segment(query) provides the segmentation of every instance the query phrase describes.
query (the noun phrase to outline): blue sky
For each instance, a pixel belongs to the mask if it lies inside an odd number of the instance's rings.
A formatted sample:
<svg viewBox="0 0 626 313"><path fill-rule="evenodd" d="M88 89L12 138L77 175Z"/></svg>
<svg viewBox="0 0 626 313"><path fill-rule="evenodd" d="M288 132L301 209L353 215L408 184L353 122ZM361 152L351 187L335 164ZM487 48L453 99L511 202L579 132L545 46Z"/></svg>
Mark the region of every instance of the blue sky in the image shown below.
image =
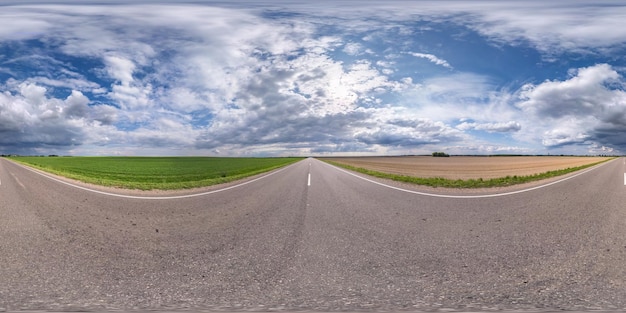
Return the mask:
<svg viewBox="0 0 626 313"><path fill-rule="evenodd" d="M278 1L182 2L136 1L129 5L119 1L26 1L4 1L0 6L0 132L0 153L84 155L203 155L236 156L429 154L435 150L458 154L626 154L626 32L626 6L619 1L321 1L315 3Z"/></svg>

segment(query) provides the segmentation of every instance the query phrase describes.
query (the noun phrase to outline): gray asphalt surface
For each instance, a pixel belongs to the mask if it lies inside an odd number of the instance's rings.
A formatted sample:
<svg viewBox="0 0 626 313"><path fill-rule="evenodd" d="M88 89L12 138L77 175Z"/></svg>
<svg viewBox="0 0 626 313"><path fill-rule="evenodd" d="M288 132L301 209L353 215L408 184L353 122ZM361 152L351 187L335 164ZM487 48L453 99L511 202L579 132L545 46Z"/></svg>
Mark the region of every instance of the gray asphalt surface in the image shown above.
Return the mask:
<svg viewBox="0 0 626 313"><path fill-rule="evenodd" d="M1 158L0 167L0 311L5 310L209 310L303 310L314 311L419 310L451 309L468 311L501 309L580 310L617 310L626 308L626 192L624 159L618 159L572 179L537 190L501 197L474 199L447 199L412 194L369 183L312 158L304 160L268 177L236 188L199 197L165 200L126 199L84 191L50 180Z"/></svg>

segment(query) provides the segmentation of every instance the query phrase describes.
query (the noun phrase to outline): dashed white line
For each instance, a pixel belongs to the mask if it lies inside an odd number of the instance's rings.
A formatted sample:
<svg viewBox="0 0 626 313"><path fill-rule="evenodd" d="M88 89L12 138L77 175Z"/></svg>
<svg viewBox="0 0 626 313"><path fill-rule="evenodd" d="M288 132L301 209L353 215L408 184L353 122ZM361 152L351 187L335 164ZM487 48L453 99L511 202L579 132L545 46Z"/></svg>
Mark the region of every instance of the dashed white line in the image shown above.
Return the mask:
<svg viewBox="0 0 626 313"><path fill-rule="evenodd" d="M626 173L624 173L624 185L626 185Z"/></svg>
<svg viewBox="0 0 626 313"><path fill-rule="evenodd" d="M307 186L311 186L311 175L312 174L308 173L308 179Z"/></svg>

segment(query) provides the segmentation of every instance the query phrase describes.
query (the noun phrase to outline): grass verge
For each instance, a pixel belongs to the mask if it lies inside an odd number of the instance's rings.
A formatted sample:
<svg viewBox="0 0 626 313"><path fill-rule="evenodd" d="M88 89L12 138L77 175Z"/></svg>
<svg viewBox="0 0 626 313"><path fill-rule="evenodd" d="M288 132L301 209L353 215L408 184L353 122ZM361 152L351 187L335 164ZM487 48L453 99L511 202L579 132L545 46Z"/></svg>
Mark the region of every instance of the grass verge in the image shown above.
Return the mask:
<svg viewBox="0 0 626 313"><path fill-rule="evenodd" d="M397 181L433 187L452 188L482 188L503 187L536 181L559 176L577 171L597 165L614 159L614 158L609 159L594 163L576 167L550 171L542 173L524 176L508 176L499 178L485 179L470 179L466 180L458 179L448 179L439 177L427 178L393 174L375 171L364 168L356 167L332 161L324 160L323 161L333 165L372 176Z"/></svg>
<svg viewBox="0 0 626 313"><path fill-rule="evenodd" d="M164 190L185 189L208 186L232 181L262 173L297 162L303 158L228 158L206 157L11 157L10 159L44 171L84 182L105 186L144 190Z"/></svg>

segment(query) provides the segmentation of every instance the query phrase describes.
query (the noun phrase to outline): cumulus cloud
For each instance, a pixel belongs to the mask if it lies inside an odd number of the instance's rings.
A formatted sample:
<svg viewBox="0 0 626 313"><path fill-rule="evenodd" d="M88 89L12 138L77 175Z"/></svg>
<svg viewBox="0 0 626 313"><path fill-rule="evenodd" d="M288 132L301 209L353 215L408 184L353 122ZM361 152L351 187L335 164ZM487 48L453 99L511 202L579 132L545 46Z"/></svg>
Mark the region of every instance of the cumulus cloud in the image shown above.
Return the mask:
<svg viewBox="0 0 626 313"><path fill-rule="evenodd" d="M517 105L523 109L534 111L538 114L556 118L571 115L593 115L605 120L613 120L616 116L615 109L624 108L626 94L623 90L606 87L608 85L619 82L620 75L607 64L599 64L594 66L573 70L571 78L565 81L547 81L538 85L527 84L522 89L520 96L523 101ZM624 123L626 120L616 120L617 123Z"/></svg>
<svg viewBox="0 0 626 313"><path fill-rule="evenodd" d="M88 104L90 100L79 91L73 90L71 94L65 101L66 106L63 110L63 112L67 117L72 118L80 118L85 117L88 113L89 109Z"/></svg>
<svg viewBox="0 0 626 313"><path fill-rule="evenodd" d="M544 136L542 142L543 145L549 147L555 147L568 145L579 144L585 143L592 136L590 136L570 127L563 127L550 130L544 133Z"/></svg>
<svg viewBox="0 0 626 313"><path fill-rule="evenodd" d="M622 146L625 140L619 139L626 134L626 92L622 89L624 85L624 78L608 64L599 64L593 66L572 70L570 79L562 81L547 81L537 85L527 84L520 91L520 101L517 106L536 119L535 126L539 130L544 131L541 135L543 144L548 147L581 144L598 144L612 146Z"/></svg>
<svg viewBox="0 0 626 313"><path fill-rule="evenodd" d="M402 89L405 85L390 80L366 61L359 61L346 68L340 63L323 54L310 54L294 59L274 59L273 62L281 64L280 70L268 70L257 73L256 77L250 78L242 89L242 93L237 95L232 107L218 110L212 122L198 141L198 147L210 149L224 145L274 145L279 144L292 145L296 143L310 147L316 151L344 151L350 147L369 150L353 133L353 129L363 127L380 111L376 96L383 92L391 92ZM365 109L358 105L368 102L372 107Z"/></svg>
<svg viewBox="0 0 626 313"><path fill-rule="evenodd" d="M28 84L24 83L19 86L19 91L22 96L27 103L33 106L38 106L42 104L46 99L46 88L33 84Z"/></svg>
<svg viewBox="0 0 626 313"><path fill-rule="evenodd" d="M28 148L47 146L65 146L80 145L84 138L83 133L84 121L80 118L87 113L86 108L87 99L79 92L74 92L64 100L53 98L48 98L44 87L28 83L22 83L14 95L8 91L0 94L0 140L1 146L14 146Z"/></svg>

